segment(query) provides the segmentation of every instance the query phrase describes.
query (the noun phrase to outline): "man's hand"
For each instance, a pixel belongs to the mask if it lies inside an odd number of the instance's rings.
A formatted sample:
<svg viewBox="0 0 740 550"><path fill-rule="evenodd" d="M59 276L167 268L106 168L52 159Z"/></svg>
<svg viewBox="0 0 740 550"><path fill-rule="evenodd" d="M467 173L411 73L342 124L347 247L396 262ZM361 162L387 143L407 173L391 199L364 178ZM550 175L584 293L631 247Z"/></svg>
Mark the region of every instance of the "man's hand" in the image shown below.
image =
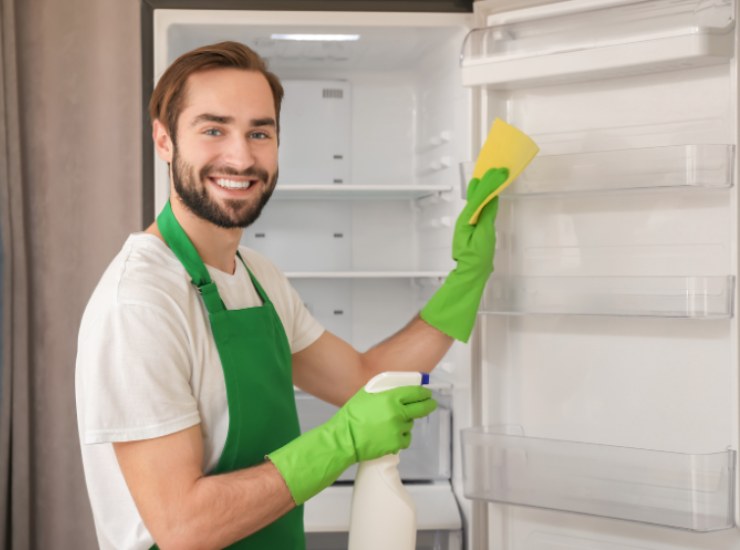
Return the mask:
<svg viewBox="0 0 740 550"><path fill-rule="evenodd" d="M442 332L458 340L467 342L473 329L480 300L487 281L493 270L493 263L496 241L495 222L498 210L498 196L486 204L475 224L470 224L471 217L490 195L508 179L509 171L505 168L493 168L488 170L480 180L472 179L468 186L466 204L458 218L455 227L452 246L452 255L457 264L444 283L421 311L421 318Z"/></svg>
<svg viewBox="0 0 740 550"><path fill-rule="evenodd" d="M283 447L269 454L268 458L280 471L296 503L300 505L335 481L344 470L356 462L369 460L397 452L409 447L414 420L430 414L436 407L436 402L432 399L430 390L420 386L408 386L371 394L362 389L358 392L327 422L302 435Z"/></svg>

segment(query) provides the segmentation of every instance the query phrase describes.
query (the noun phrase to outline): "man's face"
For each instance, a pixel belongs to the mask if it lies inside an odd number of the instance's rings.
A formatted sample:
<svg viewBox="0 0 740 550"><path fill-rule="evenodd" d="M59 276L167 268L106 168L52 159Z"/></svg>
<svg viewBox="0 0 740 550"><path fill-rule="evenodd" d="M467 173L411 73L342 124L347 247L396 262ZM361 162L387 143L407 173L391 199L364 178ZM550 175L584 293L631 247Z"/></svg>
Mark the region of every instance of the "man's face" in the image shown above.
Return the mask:
<svg viewBox="0 0 740 550"><path fill-rule="evenodd" d="M247 227L257 219L272 193L277 180L278 143L275 112L272 93L266 78L258 72L235 69L214 69L190 75L187 84L184 107L178 119L176 144L173 144L172 169L174 189L187 207L199 217L224 228Z"/></svg>

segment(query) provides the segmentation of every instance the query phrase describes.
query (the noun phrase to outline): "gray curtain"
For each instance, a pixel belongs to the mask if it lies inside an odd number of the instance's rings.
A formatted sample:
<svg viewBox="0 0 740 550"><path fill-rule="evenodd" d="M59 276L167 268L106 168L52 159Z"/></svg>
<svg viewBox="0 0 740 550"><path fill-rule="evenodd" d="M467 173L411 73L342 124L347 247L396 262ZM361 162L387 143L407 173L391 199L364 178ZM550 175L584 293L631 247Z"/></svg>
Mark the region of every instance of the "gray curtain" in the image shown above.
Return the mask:
<svg viewBox="0 0 740 550"><path fill-rule="evenodd" d="M0 74L0 101L4 111L0 115L0 166L2 166L0 196L0 212L3 253L3 307L2 400L0 404L0 462L4 467L0 481L0 493L8 510L0 520L0 543L11 549L30 547L30 428L29 424L31 409L29 399L29 298L27 259L27 240L25 230L25 207L21 153L18 87L18 66L15 27L15 7L13 2L3 0L0 10L2 19L0 48L2 67Z"/></svg>
<svg viewBox="0 0 740 550"><path fill-rule="evenodd" d="M0 404L0 547L15 550L50 548L79 550L97 548L81 465L74 398L74 367L79 319L95 284L129 232L140 230L141 192L141 100L139 2L135 0L0 0L0 234L2 238L2 376Z"/></svg>

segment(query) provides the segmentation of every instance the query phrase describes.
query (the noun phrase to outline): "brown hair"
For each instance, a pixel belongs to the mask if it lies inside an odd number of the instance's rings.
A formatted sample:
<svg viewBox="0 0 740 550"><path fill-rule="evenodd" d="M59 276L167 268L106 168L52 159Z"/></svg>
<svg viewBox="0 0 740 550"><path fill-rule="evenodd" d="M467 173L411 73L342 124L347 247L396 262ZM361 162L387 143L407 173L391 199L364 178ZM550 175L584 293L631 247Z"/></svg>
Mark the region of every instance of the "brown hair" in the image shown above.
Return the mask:
<svg viewBox="0 0 740 550"><path fill-rule="evenodd" d="M174 144L176 138L177 120L183 108L186 83L189 76L196 72L217 68L235 68L259 72L265 76L272 91L275 108L277 127L279 131L279 121L280 109L283 96L283 88L277 76L268 70L266 62L255 52L241 43L229 41L201 47L181 55L169 66L156 85L149 102L149 114L152 121L157 119L164 124Z"/></svg>

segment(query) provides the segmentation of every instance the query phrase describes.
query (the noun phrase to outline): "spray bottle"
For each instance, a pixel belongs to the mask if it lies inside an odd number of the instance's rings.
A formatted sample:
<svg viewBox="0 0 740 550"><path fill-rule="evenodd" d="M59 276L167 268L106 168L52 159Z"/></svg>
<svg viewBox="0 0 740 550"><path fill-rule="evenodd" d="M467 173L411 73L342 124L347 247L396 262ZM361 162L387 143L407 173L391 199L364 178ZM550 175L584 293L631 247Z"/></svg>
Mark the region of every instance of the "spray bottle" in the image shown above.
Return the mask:
<svg viewBox="0 0 740 550"><path fill-rule="evenodd" d="M403 485L397 468L399 461L399 454L391 454L373 460L361 462L356 475L352 501L348 550L414 550L416 543L416 514L414 502ZM365 389L368 393L377 393L402 386L421 385L428 384L429 374L414 372L385 372L374 377L366 384Z"/></svg>

